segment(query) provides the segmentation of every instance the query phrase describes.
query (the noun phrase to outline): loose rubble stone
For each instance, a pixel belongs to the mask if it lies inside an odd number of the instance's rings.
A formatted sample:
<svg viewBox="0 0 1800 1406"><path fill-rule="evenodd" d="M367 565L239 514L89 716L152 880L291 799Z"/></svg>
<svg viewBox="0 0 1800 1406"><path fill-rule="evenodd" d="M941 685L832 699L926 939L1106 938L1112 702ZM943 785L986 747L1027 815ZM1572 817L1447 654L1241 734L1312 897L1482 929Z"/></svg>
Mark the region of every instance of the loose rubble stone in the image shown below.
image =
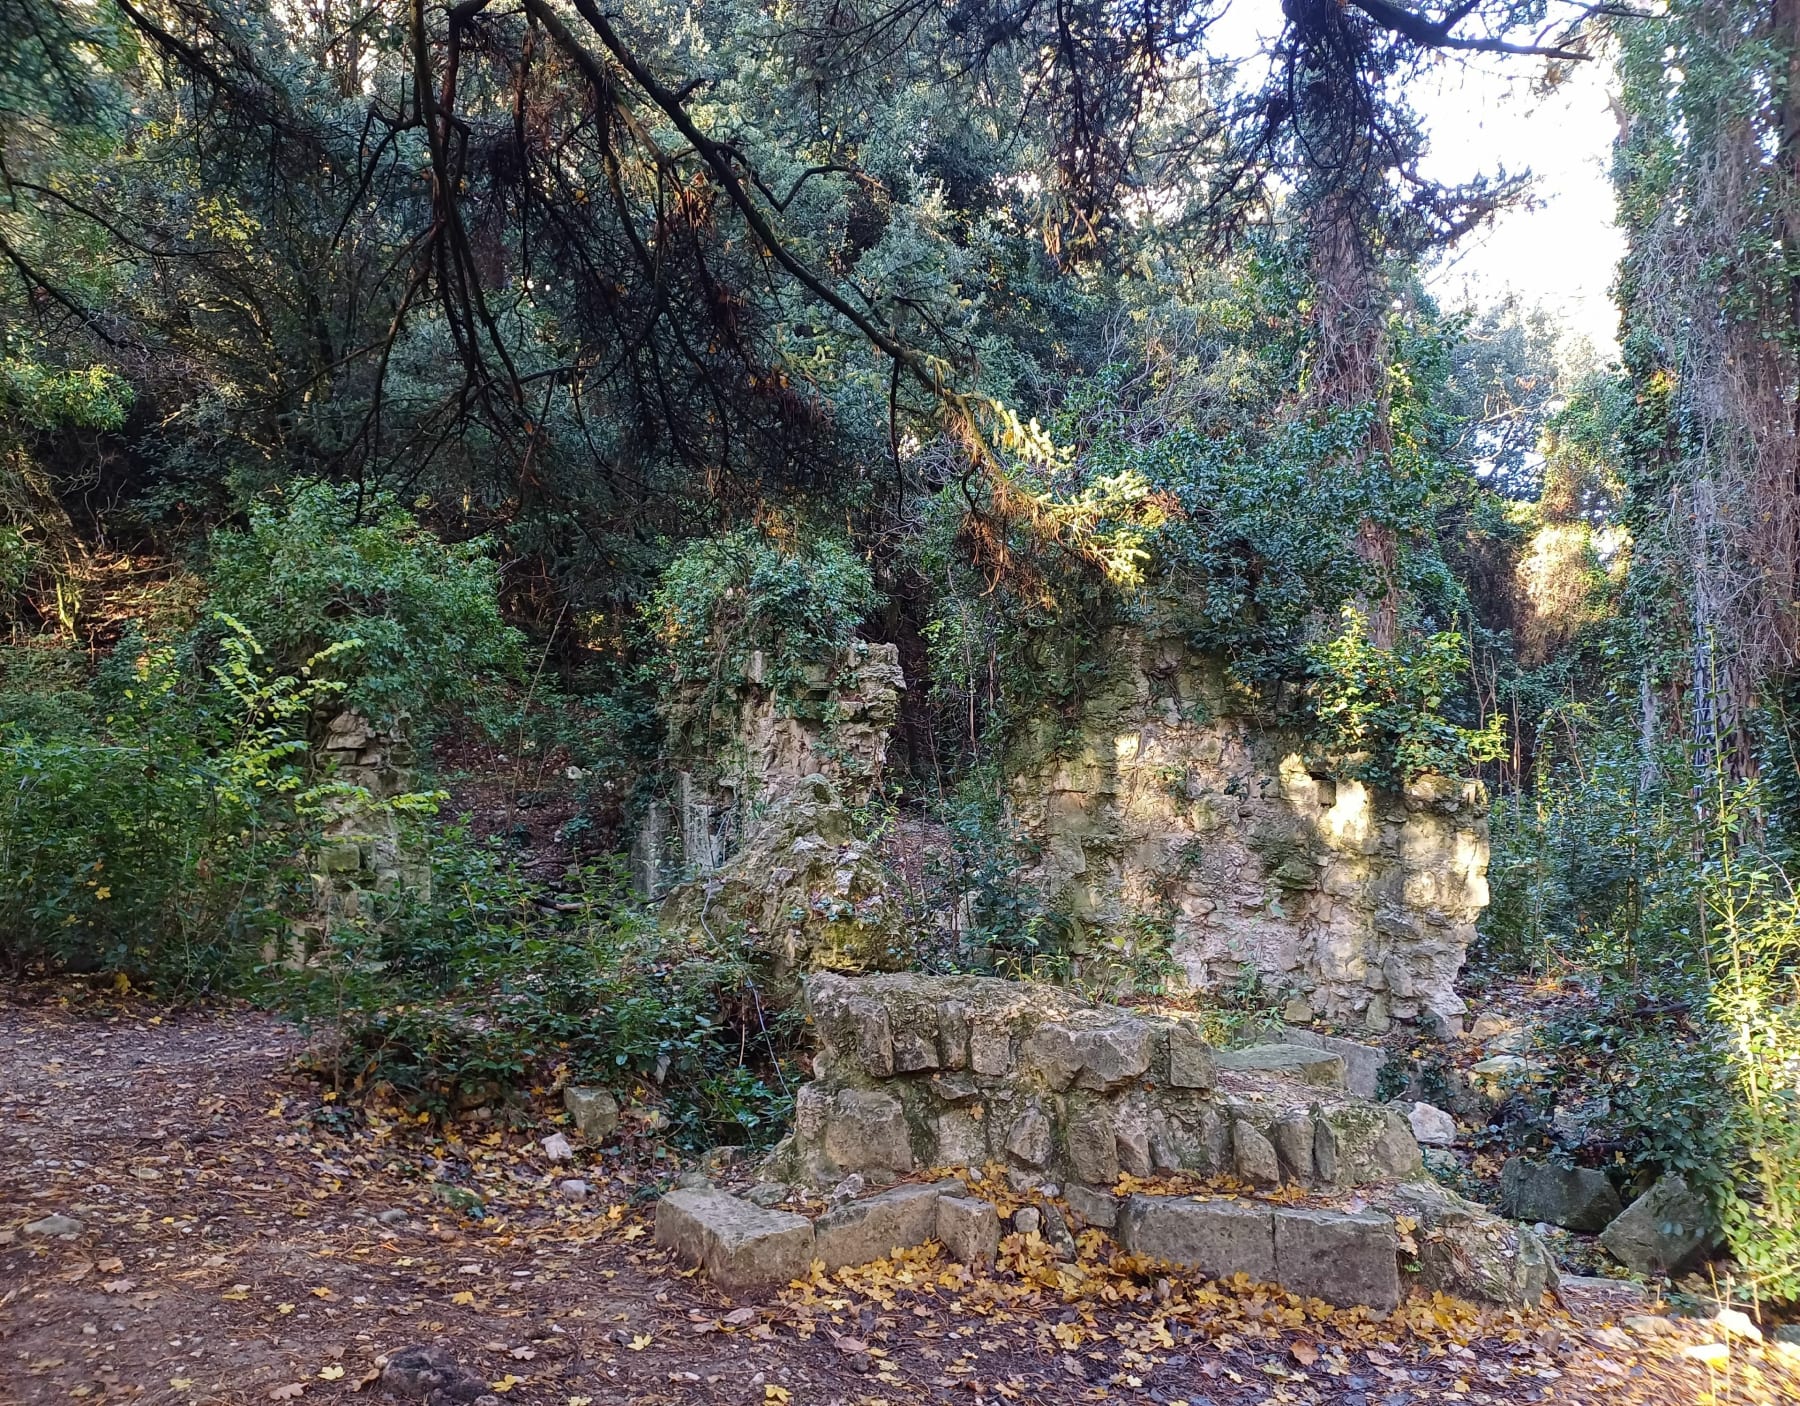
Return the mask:
<svg viewBox="0 0 1800 1406"><path fill-rule="evenodd" d="M827 1272L848 1265L862 1265L887 1256L894 1250L916 1247L935 1237L938 1201L943 1193L942 1185L904 1185L827 1211L813 1223L813 1258L823 1262Z"/></svg>
<svg viewBox="0 0 1800 1406"><path fill-rule="evenodd" d="M612 1095L602 1088L570 1085L563 1090L564 1105L581 1137L590 1144L600 1144L616 1130L619 1118L619 1107Z"/></svg>
<svg viewBox="0 0 1800 1406"><path fill-rule="evenodd" d="M1243 1180L1258 1186L1280 1185L1281 1169L1275 1146L1246 1119L1240 1119L1232 1127L1234 1166L1238 1176Z"/></svg>
<svg viewBox="0 0 1800 1406"><path fill-rule="evenodd" d="M23 1228L24 1233L29 1236L44 1238L80 1234L84 1229L84 1223L78 1219L59 1213L53 1213L36 1221L26 1224Z"/></svg>
<svg viewBox="0 0 1800 1406"><path fill-rule="evenodd" d="M378 1213L375 1218L380 1223L388 1225L404 1224L408 1218L408 1212L402 1208L387 1208Z"/></svg>
<svg viewBox="0 0 1800 1406"><path fill-rule="evenodd" d="M1028 1206L1015 1211L1010 1219L1015 1232L1024 1235L1036 1233L1042 1228L1042 1214L1036 1207Z"/></svg>
<svg viewBox="0 0 1800 1406"><path fill-rule="evenodd" d="M1282 1207L1274 1212L1275 1279L1288 1291L1343 1306L1360 1304L1382 1309L1396 1307L1401 1298L1394 1222L1387 1215L1371 1210L1348 1212Z"/></svg>
<svg viewBox="0 0 1800 1406"><path fill-rule="evenodd" d="M1510 1086L1539 1081L1550 1072L1548 1066L1540 1062L1515 1055L1505 1054L1485 1059L1469 1066L1468 1073L1478 1081L1491 1096L1496 1096Z"/></svg>
<svg viewBox="0 0 1800 1406"><path fill-rule="evenodd" d="M1187 1266L1212 1279L1243 1273L1260 1282L1277 1282L1273 1216L1268 1207L1229 1201L1135 1195L1127 1199L1119 1215L1118 1239L1128 1253L1155 1261Z"/></svg>
<svg viewBox="0 0 1800 1406"><path fill-rule="evenodd" d="M863 1195L867 1188L867 1180L859 1173L854 1173L844 1178L831 1189L827 1197L828 1205L842 1205Z"/></svg>
<svg viewBox="0 0 1800 1406"><path fill-rule="evenodd" d="M1041 1207L1043 1237L1062 1258L1073 1259L1076 1253L1075 1240L1066 1219L1058 1208L1052 1204Z"/></svg>
<svg viewBox="0 0 1800 1406"><path fill-rule="evenodd" d="M1684 1273L1700 1263L1716 1242L1707 1210L1680 1176L1664 1175L1599 1234L1600 1243L1616 1260L1641 1273Z"/></svg>
<svg viewBox="0 0 1800 1406"><path fill-rule="evenodd" d="M422 1401L435 1393L452 1392L452 1399L468 1399L464 1394L455 1392L455 1388L470 1380L454 1357L444 1349L435 1346L419 1345L403 1348L391 1353L382 1367L381 1386L386 1392L409 1399Z"/></svg>
<svg viewBox="0 0 1800 1406"><path fill-rule="evenodd" d="M991 1269L996 1257L1000 1236L1000 1225L997 1210L992 1204L978 1198L945 1194L936 1203L936 1238L953 1259L972 1268Z"/></svg>
<svg viewBox="0 0 1800 1406"><path fill-rule="evenodd" d="M591 1188L585 1180L577 1178L562 1179L558 1184L558 1190L564 1197L577 1200L585 1198L589 1193Z"/></svg>
<svg viewBox="0 0 1800 1406"><path fill-rule="evenodd" d="M1559 1279L1554 1262L1542 1240L1529 1228L1510 1222L1432 1182L1409 1182L1397 1187L1382 1199L1385 1208L1414 1220L1416 1283L1426 1292L1441 1292L1475 1302L1534 1308Z"/></svg>
<svg viewBox="0 0 1800 1406"><path fill-rule="evenodd" d="M800 1215L764 1209L714 1189L672 1191L657 1204L656 1243L674 1249L683 1259L700 1264L710 1280L730 1290L785 1283L806 1273L813 1255L814 1232L812 1223Z"/></svg>
<svg viewBox="0 0 1800 1406"><path fill-rule="evenodd" d="M1215 1061L1219 1069L1263 1072L1287 1075L1317 1086L1342 1089L1346 1086L1345 1064L1340 1056L1308 1047L1284 1044L1255 1046L1245 1049L1216 1052Z"/></svg>
<svg viewBox="0 0 1800 1406"><path fill-rule="evenodd" d="M1606 1173L1594 1169L1565 1167L1522 1156L1513 1156L1503 1166L1500 1187L1502 1209L1510 1218L1533 1223L1540 1222L1589 1233L1602 1230L1622 1213L1622 1203Z"/></svg>
<svg viewBox="0 0 1800 1406"><path fill-rule="evenodd" d="M1654 1337L1667 1335L1677 1331L1676 1326L1667 1316L1635 1314L1626 1316L1621 1321L1622 1327L1641 1336Z"/></svg>
<svg viewBox="0 0 1800 1406"><path fill-rule="evenodd" d="M547 1159L552 1162L558 1162L572 1160L574 1153L573 1146L562 1133L554 1133L541 1140L540 1144Z"/></svg>
<svg viewBox="0 0 1800 1406"><path fill-rule="evenodd" d="M752 1186L745 1194L745 1198L753 1204L766 1209L779 1205L788 1198L789 1189L785 1184L776 1182L761 1182Z"/></svg>
<svg viewBox="0 0 1800 1406"><path fill-rule="evenodd" d="M1429 1103L1414 1102L1408 1115L1409 1124L1416 1140L1424 1146L1445 1147L1453 1146L1457 1138L1457 1126L1453 1116Z"/></svg>
<svg viewBox="0 0 1800 1406"><path fill-rule="evenodd" d="M1318 1106L1314 1118L1315 1135L1314 1148L1316 1178L1328 1184L1351 1186L1374 1181L1403 1180L1416 1176L1422 1167L1421 1151L1406 1119L1393 1107L1340 1103Z"/></svg>

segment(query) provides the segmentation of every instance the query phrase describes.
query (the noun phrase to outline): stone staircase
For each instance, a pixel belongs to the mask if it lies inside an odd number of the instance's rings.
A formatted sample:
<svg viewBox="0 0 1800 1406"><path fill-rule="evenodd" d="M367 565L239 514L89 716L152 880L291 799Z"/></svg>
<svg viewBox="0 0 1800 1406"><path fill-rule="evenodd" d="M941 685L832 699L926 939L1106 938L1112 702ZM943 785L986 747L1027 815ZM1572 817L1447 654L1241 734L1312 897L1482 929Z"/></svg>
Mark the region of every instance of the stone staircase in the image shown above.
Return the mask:
<svg viewBox="0 0 1800 1406"><path fill-rule="evenodd" d="M1555 1277L1537 1237L1421 1178L1420 1149L1401 1111L1349 1093L1345 1056L1321 1045L1286 1042L1215 1052L1193 1022L1087 1003L1064 989L988 978L896 974L861 978L814 975L806 990L819 1044L814 1080L797 1091L795 1129L768 1164L800 1196L838 1185L891 1187L868 1198L849 1197L817 1217L756 1205L709 1187L673 1193L659 1205L657 1238L736 1289L798 1277L819 1260L829 1270L935 1240L967 1264L988 1265L1005 1229L1072 1249L1071 1228L1110 1231L1126 1254L1219 1278L1241 1274L1336 1304L1393 1308L1409 1283L1485 1302L1534 1305Z"/></svg>

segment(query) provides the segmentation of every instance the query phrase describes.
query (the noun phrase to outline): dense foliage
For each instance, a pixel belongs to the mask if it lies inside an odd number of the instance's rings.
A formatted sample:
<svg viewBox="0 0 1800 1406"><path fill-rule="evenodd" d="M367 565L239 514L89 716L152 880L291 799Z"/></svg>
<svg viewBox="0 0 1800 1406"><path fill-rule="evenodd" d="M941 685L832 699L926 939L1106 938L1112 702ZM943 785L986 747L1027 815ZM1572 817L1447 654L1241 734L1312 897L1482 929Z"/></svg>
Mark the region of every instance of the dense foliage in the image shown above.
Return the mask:
<svg viewBox="0 0 1800 1406"><path fill-rule="evenodd" d="M1428 772L1481 772L1496 793L1491 964L1580 973L1586 1008L1550 1034L1605 1073L1603 1135L1564 1153L1688 1175L1707 1191L1757 1292L1800 1298L1800 1088L1794 1077L1799 781L1789 740L1800 616L1800 473L1796 473L1800 96L1792 6L1674 0L1652 23L1626 7L1483 0L1435 13L1377 0L1288 4L1266 55L1225 52L1219 5L1106 0L592 6L585 0L287 6L202 0L11 0L0 17L0 769L0 949L14 966L108 972L173 990L269 990L345 1031L340 1070L451 1110L466 1092L555 1065L662 1093L690 1141L763 1136L783 1103L789 1036L734 939L691 950L655 930L608 867L656 770L685 768L686 727L753 670L783 700L858 638L897 645L908 679L889 790L860 821L933 825L948 837L944 889L1003 957L1054 954L1065 919L1021 889L1002 776L1021 737L1057 748L1083 704L1116 684L1106 642L1153 623L1217 660L1244 710L1279 716L1325 767L1395 787ZM1602 365L1532 309L1445 310L1421 286L1429 261L1526 189L1516 177L1431 181L1408 85L1437 55L1472 51L1563 65L1603 58L1621 82L1622 366ZM320 837L359 805L311 756L341 709L436 746L410 799L434 882L341 912L296 955L291 923L328 889ZM1151 919L1120 953L1150 988L1168 976ZM470 799L469 832L427 815L441 784Z"/></svg>

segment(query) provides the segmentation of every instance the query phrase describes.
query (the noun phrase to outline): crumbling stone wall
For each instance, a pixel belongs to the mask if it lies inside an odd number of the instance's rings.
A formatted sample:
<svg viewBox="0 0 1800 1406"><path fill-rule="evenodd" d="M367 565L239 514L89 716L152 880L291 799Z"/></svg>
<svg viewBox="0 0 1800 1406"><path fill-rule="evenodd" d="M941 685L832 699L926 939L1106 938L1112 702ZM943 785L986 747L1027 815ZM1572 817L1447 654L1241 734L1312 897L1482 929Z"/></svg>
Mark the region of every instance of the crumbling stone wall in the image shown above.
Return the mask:
<svg viewBox="0 0 1800 1406"><path fill-rule="evenodd" d="M1111 1189L1123 1172L1140 1177L1183 1170L1236 1177L1248 1183L1347 1187L1408 1177L1420 1169L1420 1150L1401 1114L1344 1093L1342 1062L1321 1051L1306 1051L1297 1063L1216 1056L1194 1023L1089 1003L1062 988L983 977L900 974L855 978L820 973L807 981L808 1009L817 1031L816 1078L797 1092L794 1134L780 1154L791 1177L826 1186L851 1173L887 1180L927 1168L1005 1165L1027 1176L1055 1182L1088 1222L1110 1226Z"/></svg>
<svg viewBox="0 0 1800 1406"><path fill-rule="evenodd" d="M812 780L824 780L840 806L863 806L880 783L900 692L905 688L896 646L857 641L831 658L802 666L797 687L791 678L778 688L773 668L760 651L753 652L741 679L690 684L670 700L665 712L672 769L666 795L649 806L634 843L631 866L639 891L657 897L682 878L714 872L753 839L754 833Z"/></svg>
<svg viewBox="0 0 1800 1406"><path fill-rule="evenodd" d="M361 794L334 798L311 863L315 897L310 911L292 927L297 950L304 955L338 922L357 919L364 911L369 893L387 894L403 887L423 896L430 893L430 866L426 854L405 835L400 817L389 802L414 790L413 752L410 743L400 733L378 729L359 713L346 710L331 719L315 752L315 764L324 778L360 789Z"/></svg>
<svg viewBox="0 0 1800 1406"><path fill-rule="evenodd" d="M1488 896L1486 796L1480 784L1427 776L1396 793L1333 777L1308 759L1296 735L1246 712L1217 663L1191 652L1179 637L1119 629L1099 646L1111 666L1107 685L1084 700L1075 718L1044 719L1011 748L1010 807L1027 857L1021 875L1072 921L1076 951L1101 955L1120 934L1159 929L1182 976L1195 989L1218 989L1253 971L1287 1000L1286 1018L1297 1023L1319 1017L1378 1032L1399 1019L1448 1033L1466 1008L1453 987Z"/></svg>

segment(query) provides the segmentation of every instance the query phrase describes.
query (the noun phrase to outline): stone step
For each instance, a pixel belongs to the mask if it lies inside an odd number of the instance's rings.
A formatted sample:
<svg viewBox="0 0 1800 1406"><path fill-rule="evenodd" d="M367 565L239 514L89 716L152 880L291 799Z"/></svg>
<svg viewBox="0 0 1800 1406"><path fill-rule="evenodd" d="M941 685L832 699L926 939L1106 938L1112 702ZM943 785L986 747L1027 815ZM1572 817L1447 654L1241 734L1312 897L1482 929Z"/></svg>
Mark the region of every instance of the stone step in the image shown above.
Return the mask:
<svg viewBox="0 0 1800 1406"><path fill-rule="evenodd" d="M1338 1053L1314 1047L1292 1044L1266 1044L1241 1049L1216 1051L1214 1055L1215 1065L1222 1070L1284 1075L1320 1087L1346 1090L1348 1084L1345 1061Z"/></svg>
<svg viewBox="0 0 1800 1406"><path fill-rule="evenodd" d="M1135 1195L1127 1200L1119 1216L1118 1236L1123 1249L1136 1256L1195 1270L1209 1278L1222 1279L1241 1273L1258 1282L1277 1284L1288 1291L1341 1306L1360 1305L1389 1310L1401 1301L1397 1235L1393 1218L1382 1212L1296 1208L1235 1200Z"/></svg>
<svg viewBox="0 0 1800 1406"><path fill-rule="evenodd" d="M710 1187L669 1192L658 1202L655 1237L658 1244L674 1249L681 1258L700 1265L711 1280L729 1290L785 1283L808 1273L814 1252L814 1226L805 1216L763 1208Z"/></svg>

